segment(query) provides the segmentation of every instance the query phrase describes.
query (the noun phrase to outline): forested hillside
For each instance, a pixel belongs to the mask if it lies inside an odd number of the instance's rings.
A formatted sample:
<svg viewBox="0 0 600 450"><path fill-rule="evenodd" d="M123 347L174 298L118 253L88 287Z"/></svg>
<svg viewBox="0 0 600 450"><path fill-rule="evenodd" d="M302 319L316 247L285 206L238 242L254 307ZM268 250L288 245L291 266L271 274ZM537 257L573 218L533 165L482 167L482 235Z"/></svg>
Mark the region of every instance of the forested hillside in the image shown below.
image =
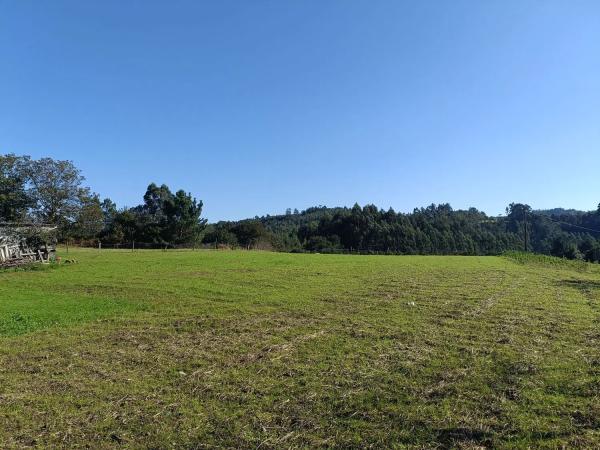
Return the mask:
<svg viewBox="0 0 600 450"><path fill-rule="evenodd" d="M267 216L239 222L221 222L209 226L203 242L217 242L230 245L237 245L236 232L242 227L253 229L255 242L270 240L276 249L286 251L342 252L408 254L441 254L486 255L498 254L508 250L524 250L570 258L598 261L600 257L599 233L592 230L600 230L600 212L567 211L562 209L550 211L533 211L528 205L512 204L507 207L506 216L491 217L473 207L468 210L453 210L449 204L440 204L417 209L408 214L398 213L392 210L381 210L373 205L336 208L317 207L298 212L275 216Z"/></svg>
<svg viewBox="0 0 600 450"><path fill-rule="evenodd" d="M522 250L575 259L600 261L600 211L585 212L560 208L536 211L526 204L509 204L505 216L492 217L476 209L455 210L448 204L432 205L406 213L380 209L373 205L331 208L320 206L301 211L288 209L285 214L238 221L209 224L202 216L203 202L184 190L173 191L166 185L149 184L138 206L119 209L111 199L103 199L84 184L84 177L71 161L56 161L46 157L39 160L9 154L0 156L0 222L28 222L49 223L58 227L57 238L63 242L121 247L167 248L181 246L195 246L256 248L292 252L482 255L496 255L508 250Z"/></svg>

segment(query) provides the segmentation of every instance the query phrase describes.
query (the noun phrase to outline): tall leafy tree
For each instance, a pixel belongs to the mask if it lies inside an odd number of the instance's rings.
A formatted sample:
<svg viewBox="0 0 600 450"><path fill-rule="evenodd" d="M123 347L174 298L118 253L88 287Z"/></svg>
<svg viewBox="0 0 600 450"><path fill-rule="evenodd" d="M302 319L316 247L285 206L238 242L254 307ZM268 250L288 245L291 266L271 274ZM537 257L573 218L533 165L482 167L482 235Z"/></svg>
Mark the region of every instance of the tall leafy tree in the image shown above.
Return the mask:
<svg viewBox="0 0 600 450"><path fill-rule="evenodd" d="M104 224L104 228L107 229L111 225L115 218L118 212L117 206L110 198L105 198L100 205L103 215Z"/></svg>
<svg viewBox="0 0 600 450"><path fill-rule="evenodd" d="M108 228L104 233L103 238L108 241L115 244L121 244L130 243L137 240L140 233L138 217L137 217L134 209L123 209L115 214L114 220L113 220Z"/></svg>
<svg viewBox="0 0 600 450"><path fill-rule="evenodd" d="M85 194L80 200L81 205L77 213L75 221L73 225L73 235L82 239L92 239L99 235L104 228L105 218L100 200L97 194L89 195Z"/></svg>
<svg viewBox="0 0 600 450"><path fill-rule="evenodd" d="M82 186L84 178L71 161L62 161L49 158L43 158L39 160L31 160L28 165L28 171L31 184L31 194L34 201L33 212L35 217L41 221L65 227L74 222L82 205L82 198L89 194L88 189Z"/></svg>
<svg viewBox="0 0 600 450"><path fill-rule="evenodd" d="M17 221L24 220L27 214L28 210L33 204L33 199L28 191L27 186L29 178L28 173L28 167L30 163L30 158L26 156L17 156L13 154L0 155L0 221Z"/></svg>
<svg viewBox="0 0 600 450"><path fill-rule="evenodd" d="M201 218L203 202L197 200L183 190L178 190L176 194L167 200L164 205L164 210L168 225L167 229L169 234L168 238L172 243L179 244L196 242L199 238L206 224L206 219Z"/></svg>

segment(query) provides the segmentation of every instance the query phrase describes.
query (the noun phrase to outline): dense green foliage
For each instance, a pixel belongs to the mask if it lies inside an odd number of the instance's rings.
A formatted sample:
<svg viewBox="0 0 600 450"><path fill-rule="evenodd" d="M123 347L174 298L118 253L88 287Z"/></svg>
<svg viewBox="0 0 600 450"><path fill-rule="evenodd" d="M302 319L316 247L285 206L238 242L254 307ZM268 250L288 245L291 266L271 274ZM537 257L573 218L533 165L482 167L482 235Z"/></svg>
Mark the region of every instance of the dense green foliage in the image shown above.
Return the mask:
<svg viewBox="0 0 600 450"><path fill-rule="evenodd" d="M268 216L235 222L220 222L206 226L206 220L201 217L203 203L181 189L173 193L168 186L151 183L143 196L143 203L135 207L120 209L109 199L102 200L82 184L84 179L79 170L69 161L56 161L49 158L34 160L26 156L0 155L0 221L28 220L51 223L58 226L59 236L63 242L74 240L82 244L122 247L195 247L201 243L213 247L272 249L289 252L404 254L495 255L508 251L522 250L560 257L598 262L600 258L600 211L585 212L561 209L534 211L529 205L512 203L508 206L505 216L491 217L476 209L454 210L449 204L431 205L406 214L380 209L373 205L337 208L313 207L301 212L289 208L284 215Z"/></svg>
<svg viewBox="0 0 600 450"><path fill-rule="evenodd" d="M15 221L22 220L26 215L33 202L27 191L27 184L29 159L20 157L10 154L8 155L0 155L0 221Z"/></svg>
<svg viewBox="0 0 600 450"><path fill-rule="evenodd" d="M26 222L51 224L56 227L59 239L64 242L75 240L82 244L93 243L103 240L108 243L123 244L136 241L159 246L198 243L206 221L201 218L202 204L182 189L173 194L166 185L158 186L153 183L149 185L143 199L144 203L134 208L117 209L116 205L109 198L101 201L99 196L83 185L84 178L71 161L59 161L48 158L34 160L27 156L0 155L0 222Z"/></svg>
<svg viewBox="0 0 600 450"><path fill-rule="evenodd" d="M143 197L144 203L134 208L117 211L113 203L109 200L105 200L103 207L105 217L103 230L97 237L106 243L119 244L134 242L165 246L170 246L182 244L191 244L199 241L206 222L201 216L203 204L184 191L179 189L174 195L166 185L158 186L152 182Z"/></svg>
<svg viewBox="0 0 600 450"><path fill-rule="evenodd" d="M524 250L561 257L600 261L599 233L591 230L600 230L600 213L596 211L590 213L557 211L533 211L528 205L510 204L504 217L490 217L474 208L467 210L453 210L448 203L416 209L410 214L397 213L391 209L386 211L371 205L348 208L330 208L322 207L310 208L300 213L261 217L250 221L265 226L260 239L269 240L276 249L283 251L302 251L336 253L350 252L363 253L416 254L496 255L511 250ZM204 239L206 243L216 242L234 246L238 243L236 231L240 225L249 221L236 222L220 222L209 227Z"/></svg>
<svg viewBox="0 0 600 450"><path fill-rule="evenodd" d="M45 158L34 160L28 156L0 155L0 222L5 223L49 224L56 228L52 235L45 236L44 241L52 240L57 237L63 240L72 237L84 238L97 235L101 231L103 218L98 197L82 184L85 179L71 161L62 161ZM34 227L27 239L34 240L41 238L40 233L47 233L40 227Z"/></svg>
<svg viewBox="0 0 600 450"><path fill-rule="evenodd" d="M598 378L600 355L600 266L529 255L505 257L327 255L237 251L129 251L70 249L68 257L79 263L36 272L0 272L0 438L3 448L317 448L464 448L600 448Z"/></svg>

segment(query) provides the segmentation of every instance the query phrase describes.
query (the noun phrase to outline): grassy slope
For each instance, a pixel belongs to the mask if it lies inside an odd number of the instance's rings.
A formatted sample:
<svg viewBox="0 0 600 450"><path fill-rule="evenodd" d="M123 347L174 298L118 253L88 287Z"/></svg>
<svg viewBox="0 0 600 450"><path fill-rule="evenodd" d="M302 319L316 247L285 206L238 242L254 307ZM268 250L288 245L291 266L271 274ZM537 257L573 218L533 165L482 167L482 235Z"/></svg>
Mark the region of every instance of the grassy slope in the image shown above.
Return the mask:
<svg viewBox="0 0 600 450"><path fill-rule="evenodd" d="M163 447L373 447L491 446L500 447L600 445L600 275L594 267L583 273L575 267L522 262L490 257L396 257L276 254L253 252L98 252L81 250L71 253L80 263L45 271L0 273L0 440L3 448L28 446Z"/></svg>

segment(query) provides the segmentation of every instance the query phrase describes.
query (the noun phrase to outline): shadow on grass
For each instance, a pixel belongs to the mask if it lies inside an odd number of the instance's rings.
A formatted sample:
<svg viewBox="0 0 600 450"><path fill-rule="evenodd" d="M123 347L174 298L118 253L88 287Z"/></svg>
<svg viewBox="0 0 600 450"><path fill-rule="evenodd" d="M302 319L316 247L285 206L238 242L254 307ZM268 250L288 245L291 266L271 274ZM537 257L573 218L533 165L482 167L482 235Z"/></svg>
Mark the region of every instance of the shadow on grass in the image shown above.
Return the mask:
<svg viewBox="0 0 600 450"><path fill-rule="evenodd" d="M487 446L492 446L494 433L463 427L456 427L454 428L450 428L438 430L436 432L437 436L436 441L444 448L452 448L460 443L475 443Z"/></svg>
<svg viewBox="0 0 600 450"><path fill-rule="evenodd" d="M560 280L557 284L562 287L569 287L578 289L582 291L600 290L600 281L587 280L573 279L567 280Z"/></svg>
<svg viewBox="0 0 600 450"><path fill-rule="evenodd" d="M499 443L508 444L512 439L506 435L508 430L493 430L487 431L465 427L456 427L454 428L441 429L436 430L436 444L444 448L454 448L459 447L478 448L480 447L472 447L473 444L487 448L492 448ZM546 441L565 440L577 436L576 432L569 430L545 431L535 430L529 432L529 438L540 444ZM511 433L518 433L515 429Z"/></svg>

